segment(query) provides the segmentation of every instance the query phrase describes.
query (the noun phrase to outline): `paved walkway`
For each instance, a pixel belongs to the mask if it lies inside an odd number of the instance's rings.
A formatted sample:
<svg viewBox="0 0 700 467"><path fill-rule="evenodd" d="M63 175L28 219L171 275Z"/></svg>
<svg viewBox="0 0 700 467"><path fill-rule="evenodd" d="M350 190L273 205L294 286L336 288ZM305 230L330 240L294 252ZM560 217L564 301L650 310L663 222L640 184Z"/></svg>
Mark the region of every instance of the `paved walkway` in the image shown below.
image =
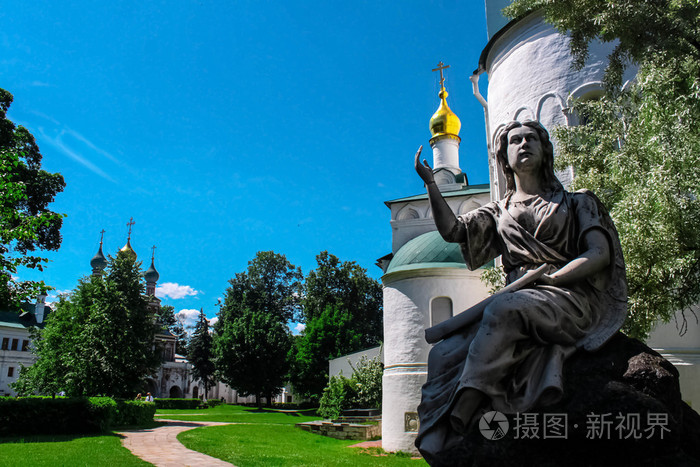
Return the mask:
<svg viewBox="0 0 700 467"><path fill-rule="evenodd" d="M233 465L222 460L185 448L175 437L181 432L203 426L225 425L230 423L216 422L180 421L157 419L167 424L156 428L125 431L117 433L122 436L122 445L128 449L136 456L159 467L208 466L229 466Z"/></svg>

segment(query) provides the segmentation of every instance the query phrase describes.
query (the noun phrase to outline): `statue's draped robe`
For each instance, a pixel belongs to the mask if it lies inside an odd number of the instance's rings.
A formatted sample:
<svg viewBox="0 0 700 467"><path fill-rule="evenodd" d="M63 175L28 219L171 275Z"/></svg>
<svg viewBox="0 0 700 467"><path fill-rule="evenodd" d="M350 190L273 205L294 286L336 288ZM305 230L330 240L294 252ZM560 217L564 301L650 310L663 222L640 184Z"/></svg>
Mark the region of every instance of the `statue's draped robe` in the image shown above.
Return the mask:
<svg viewBox="0 0 700 467"><path fill-rule="evenodd" d="M537 404L546 405L556 402L562 395L562 369L564 362L578 348L595 351L621 327L626 311L626 286L623 263L618 237L611 220L597 198L589 192L570 193L560 190L552 194L549 200L535 197L517 208L526 210L534 221L527 230L508 212L509 198L491 203L459 217L461 225L454 241L459 242L468 267L473 270L501 254L508 284L545 262L558 269L583 253L583 236L592 229L599 229L610 242L611 262L607 268L589 279L565 286L534 285L501 297L500 314L487 307L483 319L452 334L432 348L428 362L428 380L423 387L422 401L419 407L420 429L416 444L428 461L436 453L461 440L461 436L452 429L448 418L458 395L465 388L475 388L488 396L492 409L507 413L524 412Z"/></svg>

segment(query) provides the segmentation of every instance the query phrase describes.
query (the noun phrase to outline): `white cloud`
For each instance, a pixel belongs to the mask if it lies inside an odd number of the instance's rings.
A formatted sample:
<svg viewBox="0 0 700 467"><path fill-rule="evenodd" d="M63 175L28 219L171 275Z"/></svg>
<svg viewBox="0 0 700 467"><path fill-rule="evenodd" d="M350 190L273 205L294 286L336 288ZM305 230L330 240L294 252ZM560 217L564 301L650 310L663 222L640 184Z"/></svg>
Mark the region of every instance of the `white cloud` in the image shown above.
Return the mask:
<svg viewBox="0 0 700 467"><path fill-rule="evenodd" d="M301 323L296 323L296 324L292 329L292 333L295 335L301 334L301 333L305 328L305 324Z"/></svg>
<svg viewBox="0 0 700 467"><path fill-rule="evenodd" d="M164 298L179 299L189 296L196 296L200 292L187 285L181 285L176 283L166 282L156 287L156 296L160 298Z"/></svg>
<svg viewBox="0 0 700 467"><path fill-rule="evenodd" d="M210 319L209 320L209 325L212 326L218 322L219 318L218 317L214 317Z"/></svg>

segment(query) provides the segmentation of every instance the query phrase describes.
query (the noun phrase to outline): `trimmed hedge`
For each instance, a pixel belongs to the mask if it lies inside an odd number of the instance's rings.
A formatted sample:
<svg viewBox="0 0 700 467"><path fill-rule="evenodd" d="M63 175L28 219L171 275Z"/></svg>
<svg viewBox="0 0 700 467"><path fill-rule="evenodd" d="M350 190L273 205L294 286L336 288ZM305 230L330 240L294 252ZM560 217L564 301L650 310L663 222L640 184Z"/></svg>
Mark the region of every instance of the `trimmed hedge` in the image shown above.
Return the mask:
<svg viewBox="0 0 700 467"><path fill-rule="evenodd" d="M117 402L109 397L72 398L29 397L22 398L0 397L0 436L52 434L79 434L104 432L116 425L130 425L146 423L153 420L155 406L151 403L128 401Z"/></svg>
<svg viewBox="0 0 700 467"><path fill-rule="evenodd" d="M153 421L156 410L156 406L153 402L126 400L117 400L117 416L113 423L114 426L133 425L142 425Z"/></svg>
<svg viewBox="0 0 700 467"><path fill-rule="evenodd" d="M155 405L157 409L195 409L199 408L202 402L198 399L194 399L190 398L187 399L183 398L156 398L155 401Z"/></svg>

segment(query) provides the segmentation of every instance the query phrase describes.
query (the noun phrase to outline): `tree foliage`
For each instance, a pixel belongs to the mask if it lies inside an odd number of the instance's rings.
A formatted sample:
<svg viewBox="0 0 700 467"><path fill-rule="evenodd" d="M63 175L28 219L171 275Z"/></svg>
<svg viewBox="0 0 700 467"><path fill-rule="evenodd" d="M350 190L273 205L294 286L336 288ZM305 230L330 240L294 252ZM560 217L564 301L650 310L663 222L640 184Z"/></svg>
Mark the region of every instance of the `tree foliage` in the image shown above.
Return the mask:
<svg viewBox="0 0 700 467"><path fill-rule="evenodd" d="M260 407L262 396L268 397L268 405L272 399L283 387L288 370L288 361L287 356L290 346L290 333L285 323L281 322L279 318L268 312L245 309L238 310L236 317L217 321L217 331L214 347L215 362L219 379L238 391L242 395L255 395Z"/></svg>
<svg viewBox="0 0 700 467"><path fill-rule="evenodd" d="M367 276L366 271L353 261L341 261L335 256L325 251L316 256L317 268L308 274L304 283L302 304L306 327L296 341L293 356L291 379L296 392L308 398L315 399L319 398L328 380L328 360L377 345L381 341L383 329L382 308L382 286L375 280Z"/></svg>
<svg viewBox="0 0 700 467"><path fill-rule="evenodd" d="M284 255L269 251L261 251L248 264L247 271L238 273L230 280L219 315L220 319L234 318L245 309L268 313L280 321L287 322L298 316L299 294L301 283L303 276L300 269L291 264Z"/></svg>
<svg viewBox="0 0 700 467"><path fill-rule="evenodd" d="M165 305L160 307L159 311L157 313L157 322L161 325L163 330L169 332L176 337L176 352L181 355L187 355L188 353L189 336L184 326L182 321L177 318L174 311L174 307L170 305Z"/></svg>
<svg viewBox="0 0 700 467"><path fill-rule="evenodd" d="M25 127L15 125L5 116L13 100L12 94L0 88L0 187L0 270L0 308L18 307L20 302L44 292L49 288L42 282L16 280L15 275L20 267L42 269L47 260L33 253L37 250L57 250L61 242L60 230L64 216L49 210L48 206L65 186L63 177L59 173L53 174L40 169L42 156L33 136Z"/></svg>
<svg viewBox="0 0 700 467"><path fill-rule="evenodd" d="M300 281L303 277L300 270L289 262L284 255L269 251L258 252L249 263L246 271L238 273L230 280L218 315L219 319L215 325L215 340L214 345L215 363L219 379L223 381L243 395L255 395L259 405L263 396L267 397L270 404L272 398L283 386L289 370L288 354L291 346L291 337L287 323L298 314Z"/></svg>
<svg viewBox="0 0 700 467"><path fill-rule="evenodd" d="M625 258L630 289L629 317L624 329L632 336L644 338L658 319L668 321L679 309L686 324L684 311L700 299L700 192L700 51L700 4L695 0L625 0L618 2L601 2L594 0L517 0L506 12L516 16L532 9L541 9L546 20L562 31L569 31L572 38L571 46L578 66L583 66L590 40L617 41L606 75L608 91L600 100L575 103L574 109L585 124L554 131L559 144L558 167L573 166L575 170L574 188L586 188L595 192L608 208L619 232ZM619 88L622 71L629 62L639 66L636 81L624 89Z"/></svg>
<svg viewBox="0 0 700 467"><path fill-rule="evenodd" d="M291 379L295 392L303 397L316 400L320 397L328 381L328 370L329 360L361 349L362 335L353 325L353 318L349 311L328 304L321 314L311 319L300 336L296 339L293 351Z"/></svg>
<svg viewBox="0 0 700 467"><path fill-rule="evenodd" d="M153 348L156 328L153 323L153 315L143 294L144 288L140 263L136 263L132 255L120 252L115 259L110 256L106 275L85 277L80 280L75 290L67 297L62 297L58 303L55 311L49 314L44 329L35 332L33 343L37 361L32 367L23 368L15 388L20 394L52 394L63 390L70 396L87 396L104 395L120 397L131 397L138 392L142 392L144 379L155 371L160 363L158 349Z"/></svg>
<svg viewBox="0 0 700 467"><path fill-rule="evenodd" d="M335 256L323 250L316 258L318 267L309 273L306 278L303 290L303 315L307 324L320 315L329 307L347 311L352 318L352 328L361 335L361 341L358 348L347 349L346 353L378 345L383 336L382 291L380 283L368 276L366 270L353 261L341 261Z"/></svg>
<svg viewBox="0 0 700 467"><path fill-rule="evenodd" d="M200 380L204 386L205 392L205 399L208 399L208 391L215 383L214 372L215 374L215 368L213 360L213 340L209 326L209 322L201 308L199 318L188 347L188 360L193 366L192 373L194 378Z"/></svg>

